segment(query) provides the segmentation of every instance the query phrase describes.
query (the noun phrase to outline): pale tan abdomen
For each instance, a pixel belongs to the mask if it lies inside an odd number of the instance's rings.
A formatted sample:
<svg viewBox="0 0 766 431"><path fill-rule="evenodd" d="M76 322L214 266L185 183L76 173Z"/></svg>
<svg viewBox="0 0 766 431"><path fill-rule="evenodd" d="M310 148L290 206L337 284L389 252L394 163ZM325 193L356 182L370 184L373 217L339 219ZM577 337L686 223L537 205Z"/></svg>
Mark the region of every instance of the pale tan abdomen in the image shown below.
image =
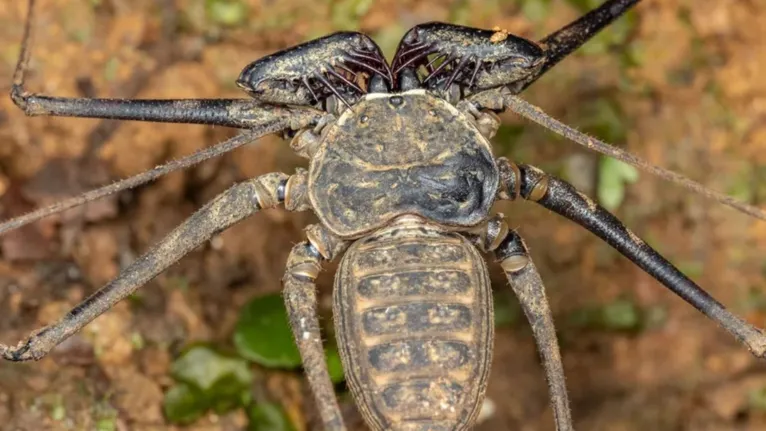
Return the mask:
<svg viewBox="0 0 766 431"><path fill-rule="evenodd" d="M354 243L343 258L336 278L334 294L335 327L347 380L357 403L368 424L375 430L461 430L471 426L480 407L487 381L493 344L492 301L486 266L475 248L461 236L418 224L391 226Z"/></svg>

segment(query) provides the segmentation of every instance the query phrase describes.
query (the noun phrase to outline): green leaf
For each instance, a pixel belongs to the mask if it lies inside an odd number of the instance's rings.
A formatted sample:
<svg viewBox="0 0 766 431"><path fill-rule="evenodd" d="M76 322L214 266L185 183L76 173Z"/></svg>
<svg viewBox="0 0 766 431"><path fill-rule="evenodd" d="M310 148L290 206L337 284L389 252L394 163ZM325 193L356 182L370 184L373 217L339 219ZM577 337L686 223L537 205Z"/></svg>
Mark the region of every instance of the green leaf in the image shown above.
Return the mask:
<svg viewBox="0 0 766 431"><path fill-rule="evenodd" d="M472 3L468 0L457 0L451 4L447 21L454 24L463 25L468 25L470 21L472 14Z"/></svg>
<svg viewBox="0 0 766 431"><path fill-rule="evenodd" d="M95 426L96 431L117 431L117 425L115 419L111 418L103 418L105 419L100 419L96 421Z"/></svg>
<svg viewBox="0 0 766 431"><path fill-rule="evenodd" d="M602 0L568 0L566 1L576 8L581 12L587 12L599 6Z"/></svg>
<svg viewBox="0 0 766 431"><path fill-rule="evenodd" d="M728 176L728 181L727 194L733 197L746 202L752 202L755 192L758 186L757 182L753 181L754 177L753 170L750 166L746 166L736 173Z"/></svg>
<svg viewBox="0 0 766 431"><path fill-rule="evenodd" d="M593 135L613 144L619 145L623 144L626 139L629 126L626 123L624 113L619 101L611 98L599 98L583 106L578 122L580 126L585 132Z"/></svg>
<svg viewBox="0 0 766 431"><path fill-rule="evenodd" d="M758 388L760 389L751 390L748 394L748 404L750 409L760 412L766 412L766 388Z"/></svg>
<svg viewBox="0 0 766 431"><path fill-rule="evenodd" d="M635 333L644 329L649 329L661 326L664 321L664 308L657 306L642 308L629 299L621 298L608 303L579 309L570 314L568 320L569 324L575 327L591 330L599 330L629 333Z"/></svg>
<svg viewBox="0 0 766 431"><path fill-rule="evenodd" d="M171 374L179 383L165 394L165 412L170 421L180 423L190 423L210 409L222 414L234 408L245 405L250 401L249 388L253 380L253 376L245 360L223 355L206 346L198 345L189 349L171 365Z"/></svg>
<svg viewBox="0 0 766 431"><path fill-rule="evenodd" d="M373 4L373 0L342 0L333 2L331 16L333 26L335 30L357 30L359 26L359 21L367 12Z"/></svg>
<svg viewBox="0 0 766 431"><path fill-rule="evenodd" d="M604 306L601 313L601 322L604 328L608 330L625 331L632 331L640 329L642 325L642 321L641 310L631 301L624 299L619 299Z"/></svg>
<svg viewBox="0 0 766 431"><path fill-rule="evenodd" d="M595 35L587 42L583 45L579 52L588 55L606 54L610 48L616 45L624 44L637 25L637 15L630 10L623 16ZM600 6L603 2L602 0L568 0L569 3L583 13L588 12Z"/></svg>
<svg viewBox="0 0 766 431"><path fill-rule="evenodd" d="M494 145L499 148L502 154L507 155L513 154L517 142L525 131L524 125L516 125L502 124L499 128L493 140Z"/></svg>
<svg viewBox="0 0 766 431"><path fill-rule="evenodd" d="M209 400L210 408L218 414L223 414L238 407L247 405L251 400L251 396L249 390L249 385L243 386L241 381L233 375L228 375L217 381L215 384L206 394Z"/></svg>
<svg viewBox="0 0 766 431"><path fill-rule="evenodd" d="M295 428L280 405L272 403L263 403L252 405L248 410L249 424L248 431L294 431Z"/></svg>
<svg viewBox="0 0 766 431"><path fill-rule="evenodd" d="M213 390L221 380L227 380L231 384L241 387L248 387L253 378L252 374L248 367L247 362L241 359L225 356L206 346L200 345L189 349L171 365L171 375L177 380L191 385L205 392Z"/></svg>
<svg viewBox="0 0 766 431"><path fill-rule="evenodd" d="M601 205L611 211L617 209L624 200L626 183L633 183L637 181L639 174L636 168L614 159L607 157L601 157L599 164L599 180L597 190L598 199Z"/></svg>
<svg viewBox="0 0 766 431"><path fill-rule="evenodd" d="M550 8L551 0L522 0L521 5L521 9L526 18L533 22L540 22L547 18L550 12Z"/></svg>
<svg viewBox="0 0 766 431"><path fill-rule="evenodd" d="M648 329L654 329L662 327L666 323L667 319L667 312L666 308L660 305L652 305L642 311L642 321L643 319L642 327Z"/></svg>
<svg viewBox="0 0 766 431"><path fill-rule="evenodd" d="M186 384L182 383L171 387L165 395L163 406L166 418L171 422L181 424L187 424L193 422L202 416L208 408L208 402L202 391L194 388Z"/></svg>
<svg viewBox="0 0 766 431"><path fill-rule="evenodd" d="M399 43L401 39L407 30L397 22L386 26L376 33L373 38L381 49L386 58L393 58Z"/></svg>
<svg viewBox="0 0 766 431"><path fill-rule="evenodd" d="M598 309L591 307L585 307L583 308L579 308L571 312L567 317L567 323L572 326L578 328L593 328L598 320Z"/></svg>
<svg viewBox="0 0 766 431"><path fill-rule="evenodd" d="M325 347L326 356L326 360L331 380L335 384L339 384L345 380L344 370L338 349L333 343Z"/></svg>
<svg viewBox="0 0 766 431"><path fill-rule="evenodd" d="M206 13L212 22L221 25L232 27L240 25L246 21L248 14L247 6L242 1L234 0L207 0L206 5Z"/></svg>
<svg viewBox="0 0 766 431"><path fill-rule="evenodd" d="M494 322L496 327L510 327L516 325L519 321L522 314L522 310L517 302L513 302L509 300L508 295L504 295L500 294L493 297L494 309Z"/></svg>
<svg viewBox="0 0 766 431"><path fill-rule="evenodd" d="M234 336L234 343L240 355L249 360L267 367L296 368L301 365L301 358L292 334L282 297L277 293L256 298L251 301L241 310Z"/></svg>

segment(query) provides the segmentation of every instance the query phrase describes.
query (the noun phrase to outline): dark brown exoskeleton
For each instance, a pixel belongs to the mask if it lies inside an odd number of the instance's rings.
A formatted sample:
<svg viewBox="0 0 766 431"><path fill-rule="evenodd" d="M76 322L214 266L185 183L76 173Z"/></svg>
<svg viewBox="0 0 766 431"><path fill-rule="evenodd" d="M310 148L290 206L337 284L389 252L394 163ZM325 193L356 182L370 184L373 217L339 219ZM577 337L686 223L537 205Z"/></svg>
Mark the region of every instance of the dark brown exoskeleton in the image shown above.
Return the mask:
<svg viewBox="0 0 766 431"><path fill-rule="evenodd" d="M328 91L337 97L345 104L350 105L339 88L346 90L353 90L356 100L366 93L357 80L359 73L381 77L391 85L392 77L386 60L379 48L367 35L355 32L340 32L267 56L252 63L245 68L237 81L237 85L255 98L263 102L292 105L311 105L326 99Z"/></svg>
<svg viewBox="0 0 766 431"><path fill-rule="evenodd" d="M492 305L487 268L479 252L494 252L531 323L547 375L556 426L561 431L572 429L560 354L543 285L521 237L509 229L502 216L489 215L496 200L527 199L582 225L724 328L761 358L766 352L766 339L760 330L737 318L604 209L567 183L530 166L493 157L489 140L500 124L495 112L508 108L594 150L636 165L761 219L766 219L764 211L708 190L678 174L666 171L554 120L515 96L568 54L636 4L639 0L611 0L536 44L507 34L441 24L420 25L407 34L394 58L394 77L370 38L354 33L341 33L286 50L247 66L238 83L253 96L253 100L154 100L70 99L28 94L22 86L28 55L29 21L12 93L13 100L29 114L212 124L248 129L247 133L196 154L0 225L0 233L105 195L134 186L250 142L263 134L281 132L294 137L290 146L311 162L293 175L274 173L239 183L212 200L103 287L53 325L37 330L15 347L0 345L0 356L13 362L37 359L218 232L259 211L282 204L290 211L314 210L321 223L306 228L308 240L295 246L288 259L283 291L292 328L324 426L329 430L345 430L324 357L318 317L315 283L323 262L342 256L334 291L334 319L342 360L351 391L368 425L374 430L461 430L473 427L487 384L493 344ZM440 66L429 65L429 54L444 58ZM348 105L330 104L334 97Z"/></svg>
<svg viewBox="0 0 766 431"><path fill-rule="evenodd" d="M536 68L541 68L546 59L544 50L536 43L500 30L486 30L436 22L418 25L407 32L401 41L392 65L394 75L407 68L418 69L423 68L422 83L428 88L448 89L454 83L459 83L467 90L475 92L512 84L535 73Z"/></svg>

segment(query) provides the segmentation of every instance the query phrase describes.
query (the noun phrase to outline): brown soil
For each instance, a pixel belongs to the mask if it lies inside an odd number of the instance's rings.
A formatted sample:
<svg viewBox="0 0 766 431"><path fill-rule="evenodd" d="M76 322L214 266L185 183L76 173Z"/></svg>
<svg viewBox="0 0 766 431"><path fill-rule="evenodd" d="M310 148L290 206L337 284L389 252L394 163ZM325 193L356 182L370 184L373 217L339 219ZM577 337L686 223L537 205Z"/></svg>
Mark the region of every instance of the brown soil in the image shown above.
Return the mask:
<svg viewBox="0 0 766 431"><path fill-rule="evenodd" d="M580 430L715 430L766 429L766 401L755 396L766 387L766 367L715 325L581 228L530 204L498 205L527 239L546 283L564 344L563 352L576 425ZM203 0L39 0L30 90L62 96L169 98L241 97L233 83L243 65L272 51L350 25L357 25L390 49L409 25L429 20L452 20L538 38L578 15L564 0L553 1L548 18L533 25L512 2L446 1L313 2L249 0L245 22L228 29L207 19ZM766 5L763 1L645 0L639 7L629 44L642 61L621 73L619 51L566 60L524 96L572 125L585 126L584 109L608 98L619 106L627 131L625 147L657 164L679 171L709 186L759 203L766 197ZM110 420L120 430L168 430L160 405L169 383L168 367L180 347L196 339L227 343L240 306L257 294L278 291L286 254L313 217L274 209L234 227L140 290L140 295L115 307L42 361L28 364L0 363L0 430L91 430ZM67 216L48 219L0 238L0 341L14 343L36 327L50 322L118 273L119 269L217 193L238 180L276 170L290 172L304 164L279 138L271 138ZM117 178L132 175L231 136L234 131L200 126L102 122L93 120L25 117L6 96L0 100L0 189L3 217L10 217ZM617 212L624 221L724 303L754 323L765 325L766 225L643 173ZM552 430L545 382L527 324L498 329L489 395L495 413L479 426L481 430ZM580 148L528 127L511 151L504 145L497 152L561 173L569 168L568 178L592 189L592 172L575 166L593 167L596 159ZM634 334L578 329L568 317L587 306L605 303L626 297L639 306L667 312L659 324ZM268 373L265 388L310 430L317 422L305 383L296 373ZM0 87L8 92L27 7L20 0L0 8ZM247 421L240 411L221 417L210 414L189 428L197 430L240 430ZM323 304L327 305L332 279L329 273L322 277ZM495 269L496 295L510 294ZM344 402L350 423L360 421L351 402ZM503 121L520 125L510 114Z"/></svg>

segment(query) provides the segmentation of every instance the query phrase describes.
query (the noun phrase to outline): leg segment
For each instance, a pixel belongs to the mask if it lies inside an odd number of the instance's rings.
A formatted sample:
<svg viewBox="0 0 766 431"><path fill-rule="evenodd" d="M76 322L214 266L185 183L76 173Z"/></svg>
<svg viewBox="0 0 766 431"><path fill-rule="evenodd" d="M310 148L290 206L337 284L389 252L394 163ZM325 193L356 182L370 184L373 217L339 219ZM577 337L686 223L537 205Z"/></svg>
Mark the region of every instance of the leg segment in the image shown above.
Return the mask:
<svg viewBox="0 0 766 431"><path fill-rule="evenodd" d="M513 230L495 251L496 258L500 262L532 328L537 345L542 358L550 393L550 397L557 431L573 431L573 426L569 406L562 361L553 320L546 296L544 286L540 276L528 253L524 240Z"/></svg>
<svg viewBox="0 0 766 431"><path fill-rule="evenodd" d="M619 160L655 175L661 178L678 184L694 192L733 208L739 211L762 220L766 220L766 211L752 205L747 204L724 194L707 188L701 184L675 172L654 165L628 152L580 132L545 113L539 108L506 91L489 91L480 94L469 102L482 107L501 110L510 109L516 113L572 141L589 149Z"/></svg>
<svg viewBox="0 0 766 431"><path fill-rule="evenodd" d="M551 68L597 34L616 19L621 16L637 4L641 0L609 0L580 18L543 39L540 43L544 50L544 60L541 67L533 74L513 85L511 89L514 94L518 94L538 79Z"/></svg>
<svg viewBox="0 0 766 431"><path fill-rule="evenodd" d="M616 217L581 193L568 183L558 178L548 175L536 168L525 165L516 165L505 159L499 159L498 163L501 170L506 194L511 200L519 196L537 203L581 225L606 242L668 288L721 326L746 346L757 357L766 357L766 337L761 330L751 325L733 314L700 287L687 277L635 234L624 226Z"/></svg>
<svg viewBox="0 0 766 431"><path fill-rule="evenodd" d="M317 312L317 301L315 280L320 272L322 259L330 260L345 249L346 243L334 237L320 226L315 225L308 228L309 241L297 244L292 250L288 258L286 272L283 279L284 297L289 318L295 339L301 355L303 366L320 413L325 430L332 431L346 430L327 367Z"/></svg>
<svg viewBox="0 0 766 431"><path fill-rule="evenodd" d="M298 116L288 119L278 120L252 127L249 131L184 157L166 163L139 174L81 194L76 196L33 211L18 217L4 221L0 225L0 235L53 214L61 212L121 191L137 187L169 173L195 165L203 161L220 155L252 142L267 134L292 129L303 129L313 122L326 123L327 117L322 117L317 120L311 113L305 112Z"/></svg>
<svg viewBox="0 0 766 431"><path fill-rule="evenodd" d="M258 127L268 122L295 115L301 109L295 108L290 109L262 105L253 100L239 99L200 99L154 100L99 99L51 97L28 93L24 87L24 80L30 55L31 22L33 18L34 0L29 0L29 15L25 25L24 37L11 91L11 98L28 116L60 116L111 119L215 125L238 128L249 128Z"/></svg>
<svg viewBox="0 0 766 431"><path fill-rule="evenodd" d="M288 176L280 173L272 173L236 185L221 194L190 217L142 256L121 272L118 277L83 301L56 323L33 332L27 339L12 347L0 344L0 356L7 360L16 361L36 360L41 358L56 346L124 298L149 281L195 248L211 238L212 236L264 208L271 208L285 201L285 196L289 190Z"/></svg>
<svg viewBox="0 0 766 431"><path fill-rule="evenodd" d="M486 224L464 234L475 246L485 253L494 251L497 260L501 265L518 299L531 326L538 349L542 358L550 395L557 431L569 431L573 430L562 362L552 315L547 300L542 280L533 263L523 240L514 230L510 232L502 214L498 214L488 220Z"/></svg>

